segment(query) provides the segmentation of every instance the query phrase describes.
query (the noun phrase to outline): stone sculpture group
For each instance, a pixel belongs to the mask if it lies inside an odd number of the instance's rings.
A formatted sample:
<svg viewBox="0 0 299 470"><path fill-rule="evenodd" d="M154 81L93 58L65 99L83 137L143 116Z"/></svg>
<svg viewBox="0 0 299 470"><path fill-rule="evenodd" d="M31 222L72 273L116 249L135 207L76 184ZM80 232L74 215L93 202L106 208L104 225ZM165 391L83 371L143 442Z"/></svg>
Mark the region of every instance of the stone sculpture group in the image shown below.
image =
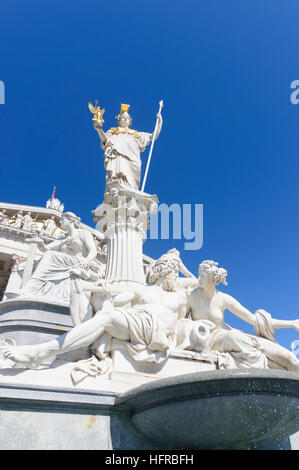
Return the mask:
<svg viewBox="0 0 299 470"><path fill-rule="evenodd" d="M210 359L216 369L250 368L299 370L299 361L294 354L278 344L274 337L275 330L281 328L293 328L299 332L299 320L281 320L273 318L268 312L261 310L252 313L234 298L218 289L219 284L226 284L227 271L211 260L202 261L199 265L197 278L182 264L179 252L175 249L170 250L151 264L145 273L142 258L142 245L149 215L157 208L157 197L139 190L141 170L140 154L150 142L158 138L163 122L160 110L157 116L155 131L151 134L131 129L132 119L128 112L129 105L122 105L120 113L117 117L118 127L103 131L103 111L97 105L89 107L94 115L93 122L104 151L104 164L106 171L106 187L103 203L92 212L107 241L107 263L105 273L97 259L97 249L92 235L80 227L80 219L70 211L62 214L61 225L66 235L46 245L40 237L34 236L30 241L37 244L44 252L32 275L21 291L22 296L42 298L46 296L69 299L70 311L74 326L70 331L55 339L35 345L16 346L10 341L3 342L2 349L4 356L15 364L36 369L46 358L91 345L92 357L82 365L87 375L104 374L108 369L112 351L114 347L113 338L124 342L132 362L159 364L167 360L174 351L193 351ZM254 327L255 334L249 334L226 325L224 316L226 309Z"/></svg>

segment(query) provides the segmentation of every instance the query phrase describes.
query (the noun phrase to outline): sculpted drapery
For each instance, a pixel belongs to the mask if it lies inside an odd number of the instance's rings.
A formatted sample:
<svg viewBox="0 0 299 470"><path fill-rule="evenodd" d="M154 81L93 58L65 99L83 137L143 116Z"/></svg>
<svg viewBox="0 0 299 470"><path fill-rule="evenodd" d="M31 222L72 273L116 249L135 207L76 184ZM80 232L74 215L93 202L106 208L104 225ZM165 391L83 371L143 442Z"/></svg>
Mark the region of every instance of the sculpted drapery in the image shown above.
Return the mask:
<svg viewBox="0 0 299 470"><path fill-rule="evenodd" d="M151 139L151 134L147 133L134 131L129 129L113 128L106 132L107 140L102 145L104 152L105 161L104 164L107 174L107 180L120 179L128 186L134 189L138 189L140 183L141 169L141 165L140 152L143 152Z"/></svg>
<svg viewBox="0 0 299 470"><path fill-rule="evenodd" d="M101 140L101 146L104 151L104 164L106 171L106 183L113 181L118 181L125 186L134 190L138 190L140 185L141 167L140 153L143 152L152 139L155 141L159 136L162 126L163 121L161 111L163 105L160 101L160 109L157 115L157 119L154 133L139 132L135 130L131 129L132 119L128 112L130 105L122 104L120 113L116 118L119 126L111 128L106 132L102 130L104 109L101 110L99 106L93 107L89 102L89 109L94 115L93 120L93 124Z"/></svg>
<svg viewBox="0 0 299 470"><path fill-rule="evenodd" d="M66 229L67 235L47 245L41 240L37 240L44 252L27 284L23 288L20 293L25 296L53 299L68 303L70 302L70 295L76 279L81 278L94 283L100 276L100 267L96 262L97 249L91 233L79 227L80 221L74 214L68 212L63 214L61 221L62 226Z"/></svg>

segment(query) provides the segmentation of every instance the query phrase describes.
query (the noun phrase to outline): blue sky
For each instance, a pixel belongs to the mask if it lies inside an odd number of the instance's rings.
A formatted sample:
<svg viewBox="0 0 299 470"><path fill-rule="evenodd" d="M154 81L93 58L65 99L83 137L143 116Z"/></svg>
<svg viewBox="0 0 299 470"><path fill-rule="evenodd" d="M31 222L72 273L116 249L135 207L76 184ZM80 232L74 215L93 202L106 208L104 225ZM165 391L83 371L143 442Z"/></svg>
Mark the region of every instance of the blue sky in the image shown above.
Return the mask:
<svg viewBox="0 0 299 470"><path fill-rule="evenodd" d="M148 240L143 247L146 254L155 257L174 246L181 250L183 262L195 273L202 259L215 259L228 270L228 286L222 289L233 295L251 311L261 307L280 318L299 318L298 292L299 232L298 212L299 128L299 107L290 103L290 83L299 78L298 51L298 25L299 3L294 0L210 0L101 2L97 0L62 2L9 0L0 4L0 78L6 85L6 104L0 106L1 201L44 206L54 185L67 210L75 211L86 224L93 225L91 211L102 201L105 175L102 153L87 104L96 98L106 108L104 130L115 125L121 103L130 103L134 129L152 132L159 100L164 99L164 127L154 149L146 190L159 196L160 203L204 204L204 245L199 251L183 251L184 240ZM293 330L278 331L277 339L289 349L291 340L299 339L299 334ZM251 327L227 313L226 320L234 326L252 331ZM143 155L144 169L149 149Z"/></svg>

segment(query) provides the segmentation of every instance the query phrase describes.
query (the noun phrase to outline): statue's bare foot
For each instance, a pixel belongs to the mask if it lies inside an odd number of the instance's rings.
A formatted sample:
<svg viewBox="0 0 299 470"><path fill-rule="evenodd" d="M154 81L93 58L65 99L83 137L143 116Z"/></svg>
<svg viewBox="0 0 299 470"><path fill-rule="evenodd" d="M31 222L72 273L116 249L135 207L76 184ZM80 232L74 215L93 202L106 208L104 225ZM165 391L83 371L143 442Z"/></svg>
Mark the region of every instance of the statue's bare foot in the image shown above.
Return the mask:
<svg viewBox="0 0 299 470"><path fill-rule="evenodd" d="M33 369L37 368L41 362L46 356L45 351L40 350L35 346L20 346L6 345L2 347L2 352L4 357L13 361L17 364L20 364L28 368Z"/></svg>

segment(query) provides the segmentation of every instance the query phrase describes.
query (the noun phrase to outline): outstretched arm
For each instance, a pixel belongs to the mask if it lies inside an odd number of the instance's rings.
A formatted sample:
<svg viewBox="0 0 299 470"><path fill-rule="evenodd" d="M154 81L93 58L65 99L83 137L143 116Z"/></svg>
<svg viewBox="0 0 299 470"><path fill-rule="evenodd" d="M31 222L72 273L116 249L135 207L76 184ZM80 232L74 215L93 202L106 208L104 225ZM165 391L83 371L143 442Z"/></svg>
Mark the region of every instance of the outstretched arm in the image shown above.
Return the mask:
<svg viewBox="0 0 299 470"><path fill-rule="evenodd" d="M46 245L44 243L44 249L45 251L50 250L59 251L60 247L63 245L64 241L65 240L56 240Z"/></svg>
<svg viewBox="0 0 299 470"><path fill-rule="evenodd" d="M96 121L94 124L94 128L95 128L100 138L102 144L105 144L107 139L107 137L105 133L102 129L102 125L101 123Z"/></svg>
<svg viewBox="0 0 299 470"><path fill-rule="evenodd" d="M46 244L45 243L43 239L38 235L35 236L31 237L25 239L25 241L26 241L30 243L36 243L38 246L42 251L55 250L59 251L60 248L63 243L63 240L56 240L50 243Z"/></svg>
<svg viewBox="0 0 299 470"><path fill-rule="evenodd" d="M272 322L274 330L275 329L280 329L293 328L297 331L299 331L299 319L295 320L284 320L274 319L273 317Z"/></svg>
<svg viewBox="0 0 299 470"><path fill-rule="evenodd" d="M227 294L223 294L224 301L223 310L228 309L229 311L237 316L246 322L254 326L255 326L256 322L255 316L247 309L243 306L235 299L231 296Z"/></svg>
<svg viewBox="0 0 299 470"><path fill-rule="evenodd" d="M98 281L98 286L86 286L81 290L88 292L93 292L102 294L103 296L107 295L111 297L113 296L113 306L121 306L125 305L129 303L134 303L138 295L138 287L133 286L128 288L128 286L123 288L115 286L112 284L102 279Z"/></svg>
<svg viewBox="0 0 299 470"><path fill-rule="evenodd" d="M188 270L181 260L180 261L179 266L179 270L185 277L190 278L191 278L197 281L196 277Z"/></svg>
<svg viewBox="0 0 299 470"><path fill-rule="evenodd" d="M223 294L226 302L225 308L232 312L234 314L248 323L254 325L252 326L257 327L256 316L247 309L240 304L236 299L227 294ZM273 318L272 319L268 313L268 315L271 319L271 325L273 329L293 328L299 331L299 319L295 320L281 320Z"/></svg>
<svg viewBox="0 0 299 470"><path fill-rule="evenodd" d="M97 255L97 250L92 234L87 231L84 231L84 240L86 247L88 253L85 259L82 267L88 269L93 260L95 260L95 259Z"/></svg>

